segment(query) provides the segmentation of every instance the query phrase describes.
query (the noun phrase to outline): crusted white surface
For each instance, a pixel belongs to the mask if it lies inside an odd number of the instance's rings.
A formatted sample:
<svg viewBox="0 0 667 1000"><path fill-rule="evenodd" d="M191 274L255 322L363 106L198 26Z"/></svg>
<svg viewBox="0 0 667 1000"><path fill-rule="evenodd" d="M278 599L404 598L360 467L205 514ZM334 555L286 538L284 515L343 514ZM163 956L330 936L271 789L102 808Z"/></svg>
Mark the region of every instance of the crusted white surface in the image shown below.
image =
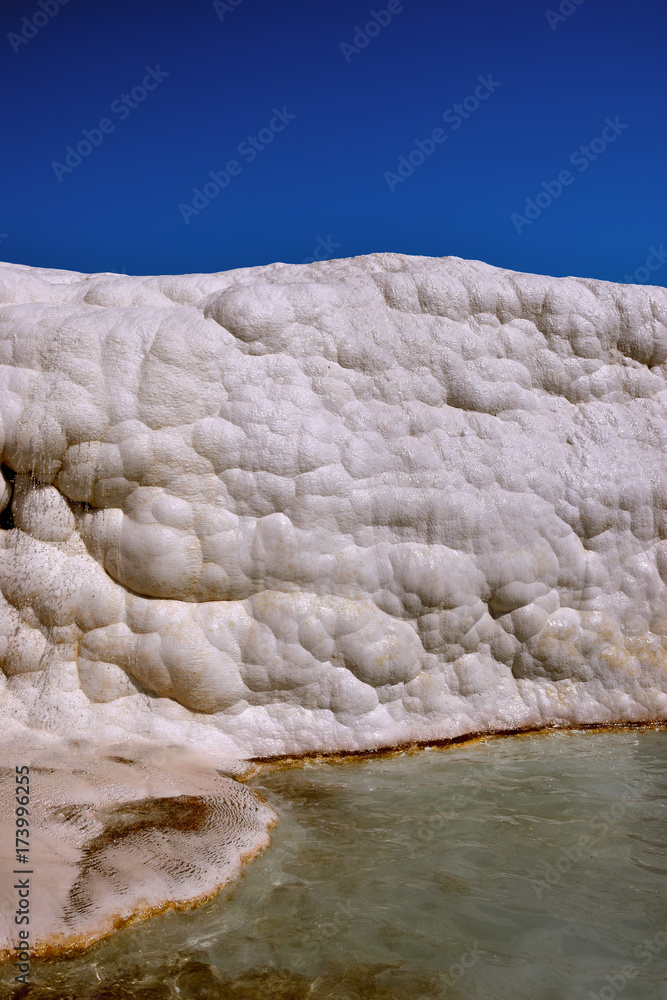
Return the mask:
<svg viewBox="0 0 667 1000"><path fill-rule="evenodd" d="M194 741L211 753L250 756L369 747L528 726L667 718L667 404L667 293L664 289L510 272L477 262L377 254L304 266L279 264L212 275L149 277L89 275L4 264L0 272L0 404L2 463L16 474L12 505L15 529L0 532L0 688L3 714L34 728Z"/></svg>
<svg viewBox="0 0 667 1000"><path fill-rule="evenodd" d="M189 904L211 895L239 873L243 859L269 845L268 827L277 819L272 810L251 790L212 766L210 760L189 748L152 745L132 738L115 746L93 741L60 739L49 734L30 732L10 723L0 737L0 863L7 880L0 895L0 961L8 956L18 941L19 930L28 931L32 952L86 945L110 933L121 922L172 904ZM28 831L20 826L17 834L29 844L22 863L16 860L17 806L28 798ZM17 787L15 769L20 765L21 780ZM238 774L238 761L229 768Z"/></svg>

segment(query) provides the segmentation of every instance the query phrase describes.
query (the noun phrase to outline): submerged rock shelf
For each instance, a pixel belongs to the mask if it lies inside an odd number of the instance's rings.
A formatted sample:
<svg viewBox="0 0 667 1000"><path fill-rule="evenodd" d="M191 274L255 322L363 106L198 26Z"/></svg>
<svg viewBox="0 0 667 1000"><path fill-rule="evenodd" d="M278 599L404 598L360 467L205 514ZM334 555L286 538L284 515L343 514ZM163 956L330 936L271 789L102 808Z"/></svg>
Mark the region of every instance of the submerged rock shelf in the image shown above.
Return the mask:
<svg viewBox="0 0 667 1000"><path fill-rule="evenodd" d="M114 747L95 746L81 742L66 743L34 739L22 748L22 759L28 762L31 783L19 786L29 791L29 846L20 861L15 851L16 801L14 768L0 768L0 868L3 883L0 898L0 962L16 947L19 930L28 927L31 956L70 952L86 947L130 922L169 909L195 905L215 895L231 879L238 875L243 862L269 844L269 830L277 817L255 793L196 753L166 747L157 755L154 747L136 742ZM11 885L26 876L28 922L15 923L19 894ZM17 750L0 742L0 759L7 761ZM239 764L231 762L230 772L239 772Z"/></svg>

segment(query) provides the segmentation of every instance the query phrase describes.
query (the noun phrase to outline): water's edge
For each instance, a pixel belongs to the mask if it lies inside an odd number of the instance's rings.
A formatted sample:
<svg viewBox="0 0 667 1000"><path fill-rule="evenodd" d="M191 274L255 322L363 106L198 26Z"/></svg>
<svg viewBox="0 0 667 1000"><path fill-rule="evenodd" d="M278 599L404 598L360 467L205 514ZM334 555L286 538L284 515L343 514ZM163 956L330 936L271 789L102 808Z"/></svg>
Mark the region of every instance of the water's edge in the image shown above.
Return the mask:
<svg viewBox="0 0 667 1000"><path fill-rule="evenodd" d="M303 767L321 762L336 763L382 760L418 755L428 750L445 751L466 745L472 746L510 738L517 739L559 733L613 733L663 731L667 730L667 722L653 723L584 724L577 726L554 726L491 732L470 733L445 740L414 742L363 751L324 751L299 755L279 755L262 758L250 758L245 762L248 766L244 773L235 775L234 782L245 785L252 784L261 776ZM212 902L225 889L240 878L247 863L271 847L271 837L269 833L263 842L239 855L237 868L234 874L221 880L212 888L188 898L169 900L140 908L131 914L112 918L112 925L99 933L91 932L67 938L58 937L39 942L31 951L34 957L50 961L71 958L85 953L103 941L107 940L128 926L142 924L168 913L194 911ZM8 966L12 953L10 949L0 950L0 974ZM269 831L281 820L279 815L268 824ZM262 795L255 788L252 793L263 803Z"/></svg>
<svg viewBox="0 0 667 1000"><path fill-rule="evenodd" d="M514 734L515 740L490 733L461 743L360 755L259 763L247 790L261 795L280 819L272 834L272 848L258 856L208 904L133 923L70 959L35 960L29 990L19 993L1 969L0 996L26 1000L168 1000L177 994L187 1000L261 1000L268 996L294 1000L405 1000L584 1000L607 995L609 983L621 984L628 1000L657 1000L667 975L667 727L651 725Z"/></svg>

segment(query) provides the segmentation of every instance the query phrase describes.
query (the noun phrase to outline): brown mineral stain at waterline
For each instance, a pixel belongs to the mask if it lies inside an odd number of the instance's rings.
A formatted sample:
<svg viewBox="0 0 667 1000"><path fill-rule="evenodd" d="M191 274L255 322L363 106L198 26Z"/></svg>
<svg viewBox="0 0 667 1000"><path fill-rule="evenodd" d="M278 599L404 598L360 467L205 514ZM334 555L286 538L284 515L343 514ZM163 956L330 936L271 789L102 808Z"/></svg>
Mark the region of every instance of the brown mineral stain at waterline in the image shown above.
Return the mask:
<svg viewBox="0 0 667 1000"><path fill-rule="evenodd" d="M446 751L463 744L475 745L507 738L520 738L538 735L550 735L558 733L660 731L667 730L667 720L651 720L635 722L582 724L577 726L548 726L470 733L448 739L425 741L409 741L395 746L364 750L336 751L321 751L296 755L282 755L248 758L247 763L254 765L253 769L236 779L242 783L247 783L259 774L281 769L304 766L311 763L339 763L391 758L422 753L427 750L439 750Z"/></svg>

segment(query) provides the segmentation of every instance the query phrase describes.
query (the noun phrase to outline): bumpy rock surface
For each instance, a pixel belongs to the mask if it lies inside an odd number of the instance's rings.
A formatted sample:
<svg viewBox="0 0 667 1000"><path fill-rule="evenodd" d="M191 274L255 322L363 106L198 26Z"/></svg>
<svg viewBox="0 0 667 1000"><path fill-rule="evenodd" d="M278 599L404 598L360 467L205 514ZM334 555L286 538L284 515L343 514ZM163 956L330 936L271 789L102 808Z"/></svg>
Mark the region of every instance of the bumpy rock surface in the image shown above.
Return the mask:
<svg viewBox="0 0 667 1000"><path fill-rule="evenodd" d="M3 714L32 729L190 740L212 752L251 756L371 747L528 726L664 719L667 715L667 293L664 289L516 273L475 262L380 254L305 266L278 264L217 274L155 277L83 274L10 265L0 267L0 413L5 512L0 540L0 693Z"/></svg>

